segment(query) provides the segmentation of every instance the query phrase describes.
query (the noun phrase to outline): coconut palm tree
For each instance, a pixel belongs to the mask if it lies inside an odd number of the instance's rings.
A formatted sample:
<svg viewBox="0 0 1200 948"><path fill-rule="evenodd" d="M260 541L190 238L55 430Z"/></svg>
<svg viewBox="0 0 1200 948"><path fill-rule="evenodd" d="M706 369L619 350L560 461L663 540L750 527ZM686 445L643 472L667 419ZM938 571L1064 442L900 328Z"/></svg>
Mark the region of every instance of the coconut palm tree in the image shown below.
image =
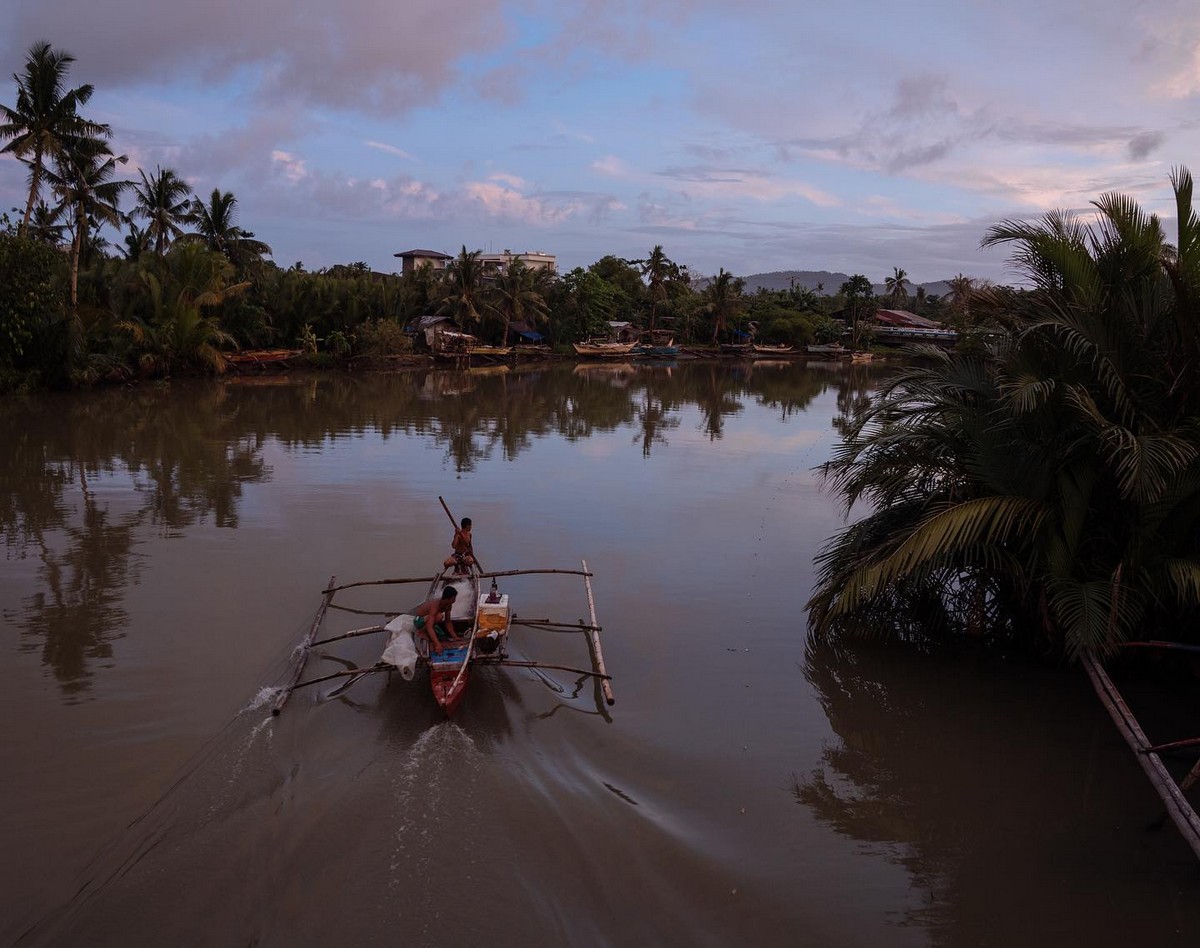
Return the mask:
<svg viewBox="0 0 1200 948"><path fill-rule="evenodd" d="M852 344L857 347L859 343L861 334L861 320L864 315L868 304L874 297L873 285L863 274L854 274L840 286L839 293L845 298L846 306L850 314Z"/></svg>
<svg viewBox="0 0 1200 948"><path fill-rule="evenodd" d="M141 184L134 184L135 204L132 214L147 219L146 235L153 243L153 251L161 256L169 246L172 240L183 234L183 224L189 222L192 188L178 176L173 169L156 167L155 175L149 176L140 168Z"/></svg>
<svg viewBox="0 0 1200 948"><path fill-rule="evenodd" d="M659 304L667 300L666 282L679 274L679 267L665 255L662 245L655 245L645 260L631 261L637 265L647 282L648 292L651 307L649 327L652 331L656 326L657 313Z"/></svg>
<svg viewBox="0 0 1200 948"><path fill-rule="evenodd" d="M489 308L501 319L503 328L500 338L500 346L508 343L509 328L512 323L528 322L532 325L547 318L549 310L543 294L545 270L529 268L519 257L513 259L501 273L497 275Z"/></svg>
<svg viewBox="0 0 1200 948"><path fill-rule="evenodd" d="M712 344L716 344L727 326L743 308L744 304L742 293L745 283L743 279L735 277L722 268L706 289L704 310L713 318Z"/></svg>
<svg viewBox="0 0 1200 948"><path fill-rule="evenodd" d="M66 227L62 222L65 209L62 205L52 208L43 201L39 200L33 211L26 234L33 239L42 241L57 247L64 243Z"/></svg>
<svg viewBox="0 0 1200 948"><path fill-rule="evenodd" d="M908 292L907 288L910 284L905 270L894 266L894 274L885 279L885 286L893 306L897 306L908 299Z"/></svg>
<svg viewBox="0 0 1200 948"><path fill-rule="evenodd" d="M448 316L464 328L481 322L483 274L479 250L468 252L463 244L459 255L449 263L444 273L439 302L439 311Z"/></svg>
<svg viewBox="0 0 1200 948"><path fill-rule="evenodd" d="M961 272L949 281L948 297L952 312L961 320L969 316L971 300L976 288L974 279L966 276Z"/></svg>
<svg viewBox="0 0 1200 948"><path fill-rule="evenodd" d="M1005 221L989 230L984 245L1014 245L1016 259L1032 284L1028 317L1011 318L1007 336L987 350L961 354L938 353L888 382L876 403L860 416L826 473L848 502L867 500L874 511L839 536L823 555L809 619L818 633L896 629L917 636L940 631L983 634L1076 656L1167 629L1185 638L1200 614L1200 435L1191 421L1200 411L1194 358L1200 334L1192 288L1200 287L1200 223L1191 206L1191 177L1181 168L1172 177L1179 217L1177 241L1168 245L1159 221L1122 195L1106 194L1093 203L1099 220L1091 226L1062 211L1033 222Z"/></svg>
<svg viewBox="0 0 1200 948"><path fill-rule="evenodd" d="M118 165L126 163L126 156L112 154L105 140L91 138L75 138L70 141L69 146L55 156L54 168L45 170L46 179L70 213L72 235L70 300L73 311L78 303L78 275L83 248L89 243L90 230L105 223L117 226L125 220L119 206L121 194L132 182L113 179Z"/></svg>
<svg viewBox="0 0 1200 948"><path fill-rule="evenodd" d="M256 239L253 233L245 230L236 224L238 202L232 192L223 192L214 188L207 204L195 197L190 203L185 221L194 227L193 231L181 234L178 239L191 242L200 242L211 250L221 253L238 268L264 256L271 255L271 248L265 243Z"/></svg>
<svg viewBox="0 0 1200 948"><path fill-rule="evenodd" d="M123 239L123 252L127 260L136 260L149 249L150 237L147 230L139 228L133 221L129 221L127 231Z"/></svg>
<svg viewBox="0 0 1200 948"><path fill-rule="evenodd" d="M12 154L29 166L29 195L20 231L27 230L49 164L59 158L75 139L107 138L110 132L108 126L86 120L78 114L78 109L88 102L93 92L91 84L66 89L66 76L74 57L64 51L55 51L47 41L37 41L29 48L23 72L13 76L18 88L14 107L0 105L0 138L9 140L0 153Z"/></svg>

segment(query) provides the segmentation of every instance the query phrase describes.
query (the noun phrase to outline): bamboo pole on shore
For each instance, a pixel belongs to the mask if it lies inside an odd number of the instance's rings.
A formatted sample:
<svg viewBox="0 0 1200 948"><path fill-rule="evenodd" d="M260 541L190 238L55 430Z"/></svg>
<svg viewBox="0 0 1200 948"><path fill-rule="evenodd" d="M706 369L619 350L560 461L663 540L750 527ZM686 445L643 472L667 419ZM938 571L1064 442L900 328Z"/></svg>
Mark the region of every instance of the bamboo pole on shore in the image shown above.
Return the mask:
<svg viewBox="0 0 1200 948"><path fill-rule="evenodd" d="M594 661L598 672L602 691L608 705L614 705L615 699L611 685L611 676L607 675L600 644L599 635L599 624L597 619L591 582L591 573L588 569L586 560L582 560L583 573L592 629L586 633L592 648Z"/></svg>
<svg viewBox="0 0 1200 948"><path fill-rule="evenodd" d="M323 595L321 603L318 608L308 632L300 644L299 655L284 691L278 696L271 710L274 716L279 715L283 707L296 687L308 657L308 652L335 592L333 588L336 581L336 576L330 576L329 586Z"/></svg>
<svg viewBox="0 0 1200 948"><path fill-rule="evenodd" d="M1156 754L1147 752L1151 746L1140 726L1113 683L1093 654L1089 653L1083 657L1083 664L1098 696L1162 800L1167 813L1197 857L1200 858L1200 818L1184 796L1182 788L1177 785Z"/></svg>

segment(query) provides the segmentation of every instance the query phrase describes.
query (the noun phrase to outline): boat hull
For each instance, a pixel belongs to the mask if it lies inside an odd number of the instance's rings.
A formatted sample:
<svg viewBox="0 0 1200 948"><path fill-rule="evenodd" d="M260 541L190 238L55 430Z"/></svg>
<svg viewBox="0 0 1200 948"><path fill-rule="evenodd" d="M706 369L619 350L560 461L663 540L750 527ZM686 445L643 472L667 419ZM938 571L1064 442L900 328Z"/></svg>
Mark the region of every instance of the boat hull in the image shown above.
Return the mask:
<svg viewBox="0 0 1200 948"><path fill-rule="evenodd" d="M479 599L479 583L478 570L473 567L466 573L459 573L451 569L443 570L430 584L429 597L435 596L446 585L453 585L458 592L451 613L451 619L455 633L462 640L461 644L444 643L441 652L432 649L427 642L423 643L427 651L431 690L436 701L447 715L453 714L462 702L470 676L470 666L473 656L473 639L477 623L477 606Z"/></svg>
<svg viewBox="0 0 1200 948"><path fill-rule="evenodd" d="M636 343L622 344L584 344L574 343L573 346L577 354L583 357L608 358L628 357L635 347Z"/></svg>
<svg viewBox="0 0 1200 948"><path fill-rule="evenodd" d="M469 661L467 648L459 649L444 649L442 655L448 652L457 654L446 655L444 659L436 653L430 656L430 678L431 690L436 701L447 716L454 714L460 706L465 695L471 672L469 665L464 669L464 665Z"/></svg>

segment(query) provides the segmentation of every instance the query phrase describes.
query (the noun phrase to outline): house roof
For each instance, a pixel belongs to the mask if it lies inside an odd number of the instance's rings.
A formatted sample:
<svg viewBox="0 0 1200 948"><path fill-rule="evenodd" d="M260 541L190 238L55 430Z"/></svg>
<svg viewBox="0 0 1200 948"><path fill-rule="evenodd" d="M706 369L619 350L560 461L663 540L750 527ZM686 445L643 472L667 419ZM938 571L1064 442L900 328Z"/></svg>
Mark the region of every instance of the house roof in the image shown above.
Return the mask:
<svg viewBox="0 0 1200 948"><path fill-rule="evenodd" d="M876 312L876 318L878 322L895 326L925 329L936 329L941 328L941 324L935 321L908 311L889 309L881 309Z"/></svg>
<svg viewBox="0 0 1200 948"><path fill-rule="evenodd" d="M422 257L436 259L444 259L449 260L454 258L452 256L438 251L418 249L408 250L409 251L398 252L393 255L396 257Z"/></svg>

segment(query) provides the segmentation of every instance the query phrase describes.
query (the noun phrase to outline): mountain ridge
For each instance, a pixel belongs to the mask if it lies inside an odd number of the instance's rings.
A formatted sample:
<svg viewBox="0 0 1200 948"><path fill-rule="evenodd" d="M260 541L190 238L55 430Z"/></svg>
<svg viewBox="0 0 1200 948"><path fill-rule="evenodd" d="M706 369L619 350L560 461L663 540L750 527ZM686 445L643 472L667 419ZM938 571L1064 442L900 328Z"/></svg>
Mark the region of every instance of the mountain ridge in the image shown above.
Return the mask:
<svg viewBox="0 0 1200 948"><path fill-rule="evenodd" d="M788 290L792 285L815 291L820 283L823 287L820 292L824 295L836 295L840 286L850 279L850 275L842 272L798 270L786 270L751 274L740 278L745 280L745 292L754 293L760 289L773 290ZM941 280L922 283L911 283L907 289L911 296L919 286L928 294L942 296L949 292L949 280ZM873 290L876 295L885 295L887 291L885 283L872 283Z"/></svg>

